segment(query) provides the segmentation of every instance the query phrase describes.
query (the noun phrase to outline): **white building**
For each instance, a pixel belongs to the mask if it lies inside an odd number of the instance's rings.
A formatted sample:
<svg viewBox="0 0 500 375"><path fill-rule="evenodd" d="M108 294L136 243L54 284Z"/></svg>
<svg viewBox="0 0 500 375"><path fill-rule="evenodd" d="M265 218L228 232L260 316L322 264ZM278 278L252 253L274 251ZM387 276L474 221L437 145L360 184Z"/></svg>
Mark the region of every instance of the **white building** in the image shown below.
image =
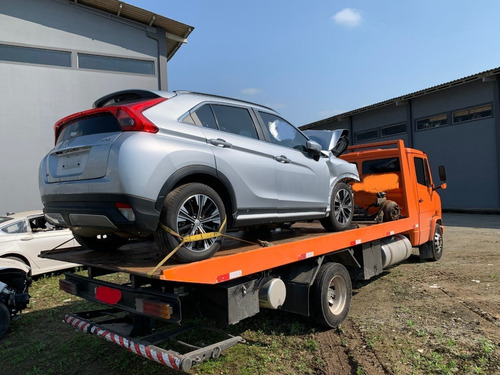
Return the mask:
<svg viewBox="0 0 500 375"><path fill-rule="evenodd" d="M1 163L0 202L0 212L42 208L38 190L38 168L40 160L54 145L53 125L59 119L72 113L91 108L92 103L98 98L113 91L134 88L167 90L167 62L187 39L194 27L181 23L116 0L0 0L0 159Z"/></svg>

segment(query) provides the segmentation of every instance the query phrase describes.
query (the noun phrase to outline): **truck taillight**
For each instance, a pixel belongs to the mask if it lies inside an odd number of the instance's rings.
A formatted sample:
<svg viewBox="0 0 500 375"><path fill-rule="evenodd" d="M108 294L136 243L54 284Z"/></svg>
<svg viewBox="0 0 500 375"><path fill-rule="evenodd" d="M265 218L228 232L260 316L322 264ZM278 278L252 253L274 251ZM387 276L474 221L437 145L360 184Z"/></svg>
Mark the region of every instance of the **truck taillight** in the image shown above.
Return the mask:
<svg viewBox="0 0 500 375"><path fill-rule="evenodd" d="M145 299L141 298L136 298L136 310L144 314L164 319L170 319L172 312L172 308L170 304L158 301Z"/></svg>
<svg viewBox="0 0 500 375"><path fill-rule="evenodd" d="M60 290L64 291L70 294L77 295L77 285L74 283L64 279L60 279L59 282L59 286Z"/></svg>

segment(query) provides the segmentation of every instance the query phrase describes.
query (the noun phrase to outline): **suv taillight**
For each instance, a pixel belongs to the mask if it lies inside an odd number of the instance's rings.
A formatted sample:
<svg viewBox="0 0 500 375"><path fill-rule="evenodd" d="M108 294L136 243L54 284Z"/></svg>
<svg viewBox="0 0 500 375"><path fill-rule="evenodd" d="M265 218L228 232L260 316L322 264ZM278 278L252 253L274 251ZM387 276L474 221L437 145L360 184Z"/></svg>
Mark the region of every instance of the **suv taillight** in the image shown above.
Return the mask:
<svg viewBox="0 0 500 375"><path fill-rule="evenodd" d="M148 100L126 104L97 108L77 113L66 117L60 120L54 125L55 139L56 144L64 128L74 123L90 117L106 113L111 114L115 117L122 131L139 131L152 133L156 133L158 130L157 126L155 125L143 115L144 111L168 99L161 97Z"/></svg>

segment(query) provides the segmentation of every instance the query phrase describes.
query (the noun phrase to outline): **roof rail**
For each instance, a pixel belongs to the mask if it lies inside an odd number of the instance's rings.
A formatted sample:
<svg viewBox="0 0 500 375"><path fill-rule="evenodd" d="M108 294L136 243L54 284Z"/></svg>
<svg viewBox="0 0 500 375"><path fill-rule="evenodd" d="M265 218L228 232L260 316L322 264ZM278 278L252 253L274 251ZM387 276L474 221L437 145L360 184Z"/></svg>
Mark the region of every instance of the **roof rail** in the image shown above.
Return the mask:
<svg viewBox="0 0 500 375"><path fill-rule="evenodd" d="M269 107L256 103L239 99L235 98L218 95L199 92L195 92L186 90L175 90L173 91L177 94L193 94L205 96L208 96L221 99L232 100L240 102L265 108L274 112L276 112L275 110Z"/></svg>

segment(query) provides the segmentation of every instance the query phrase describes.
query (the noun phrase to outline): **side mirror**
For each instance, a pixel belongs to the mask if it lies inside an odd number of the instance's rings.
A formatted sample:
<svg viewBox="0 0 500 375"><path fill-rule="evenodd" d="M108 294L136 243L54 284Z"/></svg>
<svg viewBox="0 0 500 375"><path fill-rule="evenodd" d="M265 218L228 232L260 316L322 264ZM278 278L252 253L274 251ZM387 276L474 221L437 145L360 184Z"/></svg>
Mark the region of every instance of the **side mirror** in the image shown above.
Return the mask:
<svg viewBox="0 0 500 375"><path fill-rule="evenodd" d="M442 165L438 167L440 180L443 182L446 182L447 179L445 166Z"/></svg>
<svg viewBox="0 0 500 375"><path fill-rule="evenodd" d="M319 156L321 155L322 148L320 144L315 141L311 140L308 140L306 143L306 149L308 153L312 155L315 159L315 160L319 160Z"/></svg>
<svg viewBox="0 0 500 375"><path fill-rule="evenodd" d="M438 167L439 175L441 181L441 185L435 188L434 190L441 189L445 190L447 188L446 179L447 181L446 171L445 167L441 165L441 166Z"/></svg>

